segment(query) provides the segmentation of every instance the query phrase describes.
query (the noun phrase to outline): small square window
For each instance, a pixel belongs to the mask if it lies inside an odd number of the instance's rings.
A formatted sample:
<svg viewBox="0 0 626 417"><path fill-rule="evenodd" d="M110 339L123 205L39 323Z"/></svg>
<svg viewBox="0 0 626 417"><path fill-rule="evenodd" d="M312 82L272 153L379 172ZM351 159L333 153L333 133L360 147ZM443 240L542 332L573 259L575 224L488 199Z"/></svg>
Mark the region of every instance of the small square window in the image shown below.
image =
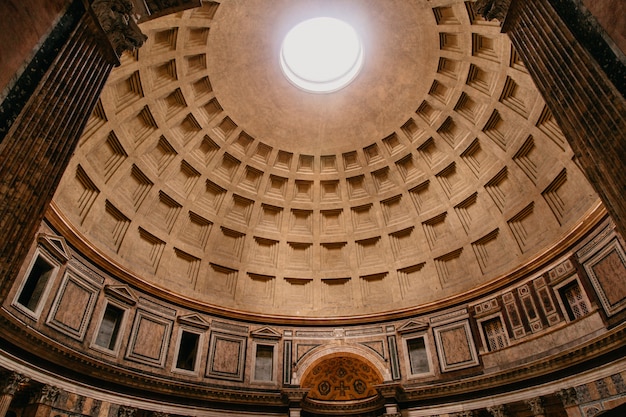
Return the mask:
<svg viewBox="0 0 626 417"><path fill-rule="evenodd" d="M109 303L106 307L95 341L95 345L99 346L108 350L115 350L119 333L119 332L125 311L122 309L114 305Z"/></svg>

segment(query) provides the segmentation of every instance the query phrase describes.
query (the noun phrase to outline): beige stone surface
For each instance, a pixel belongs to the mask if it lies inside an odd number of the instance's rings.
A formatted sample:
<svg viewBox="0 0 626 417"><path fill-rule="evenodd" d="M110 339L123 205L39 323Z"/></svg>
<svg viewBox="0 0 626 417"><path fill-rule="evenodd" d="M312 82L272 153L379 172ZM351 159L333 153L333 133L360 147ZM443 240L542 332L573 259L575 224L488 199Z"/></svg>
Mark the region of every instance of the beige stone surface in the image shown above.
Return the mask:
<svg viewBox="0 0 626 417"><path fill-rule="evenodd" d="M75 232L74 241L103 256L101 264L135 282L209 306L286 317L344 317L385 313L437 303L507 277L568 236L598 201L573 159L573 154L507 38L495 22L485 22L463 1L247 1L225 0L142 24L149 41L136 55L127 54L111 76L53 201ZM366 64L353 83L332 94L307 94L290 85L279 70L278 51L281 37L297 20L323 13L344 17L362 33Z"/></svg>

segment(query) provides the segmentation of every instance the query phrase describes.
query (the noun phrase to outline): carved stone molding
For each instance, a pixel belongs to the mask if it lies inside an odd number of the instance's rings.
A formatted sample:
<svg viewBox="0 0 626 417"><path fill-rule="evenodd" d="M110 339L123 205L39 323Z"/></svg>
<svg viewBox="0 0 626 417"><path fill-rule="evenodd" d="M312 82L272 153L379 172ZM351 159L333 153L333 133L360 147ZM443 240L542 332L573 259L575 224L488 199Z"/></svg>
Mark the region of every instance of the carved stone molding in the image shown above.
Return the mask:
<svg viewBox="0 0 626 417"><path fill-rule="evenodd" d="M544 415L545 411L543 401L544 400L540 397L536 397L525 401L525 402L529 407L530 408L533 415L536 416Z"/></svg>
<svg viewBox="0 0 626 417"><path fill-rule="evenodd" d="M507 417L506 409L504 405L496 405L491 407L487 407L487 411L494 417Z"/></svg>
<svg viewBox="0 0 626 417"><path fill-rule="evenodd" d="M95 0L91 6L95 15L117 54L119 56L125 51L132 51L141 47L148 37L142 33L137 24L133 13L134 5L131 0Z"/></svg>
<svg viewBox="0 0 626 417"><path fill-rule="evenodd" d="M474 412L471 410L466 410L468 411L463 411L456 413L452 414L456 417L472 417L474 416Z"/></svg>
<svg viewBox="0 0 626 417"><path fill-rule="evenodd" d="M61 392L60 388L50 385L46 384L38 390L32 392L30 398L30 404L40 404L50 406L54 405L59 396Z"/></svg>
<svg viewBox="0 0 626 417"><path fill-rule="evenodd" d="M125 406L120 406L117 413L118 417L134 417L137 411L137 408Z"/></svg>
<svg viewBox="0 0 626 417"><path fill-rule="evenodd" d="M495 19L501 22L503 22L506 16L510 6L512 0L475 0L476 9L477 13L481 15L485 20L489 21Z"/></svg>
<svg viewBox="0 0 626 417"><path fill-rule="evenodd" d="M578 400L576 390L573 388L566 388L568 389L563 389L557 392L556 394L562 402L566 408L578 405Z"/></svg>
<svg viewBox="0 0 626 417"><path fill-rule="evenodd" d="M18 373L12 372L3 383L0 389L0 395L15 395L21 385L26 383L30 381L30 378Z"/></svg>

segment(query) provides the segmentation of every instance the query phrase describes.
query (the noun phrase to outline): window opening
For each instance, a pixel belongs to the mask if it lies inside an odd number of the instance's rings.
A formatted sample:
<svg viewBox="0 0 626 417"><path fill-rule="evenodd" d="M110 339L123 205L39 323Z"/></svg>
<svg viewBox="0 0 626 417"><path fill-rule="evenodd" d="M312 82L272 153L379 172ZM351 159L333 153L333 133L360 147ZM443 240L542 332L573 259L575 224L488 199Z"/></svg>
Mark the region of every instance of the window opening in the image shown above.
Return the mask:
<svg viewBox="0 0 626 417"><path fill-rule="evenodd" d="M255 380L260 381L273 381L273 359L274 347L270 345L257 345L256 351L255 372Z"/></svg>
<svg viewBox="0 0 626 417"><path fill-rule="evenodd" d="M26 281L17 300L19 304L34 312L39 304L49 279L55 267L45 260L40 256L38 256L33 265Z"/></svg>
<svg viewBox="0 0 626 417"><path fill-rule="evenodd" d="M110 350L114 350L116 344L119 331L124 313L124 310L111 304L107 304L103 318L96 339L95 344Z"/></svg>
<svg viewBox="0 0 626 417"><path fill-rule="evenodd" d="M493 351L501 349L508 345L507 340L506 331L499 316L491 319L487 320L482 323L483 330L487 341L489 351Z"/></svg>
<svg viewBox="0 0 626 417"><path fill-rule="evenodd" d="M197 353L199 341L199 334L183 331L182 331L176 364L176 368L192 371L195 369Z"/></svg>
<svg viewBox="0 0 626 417"><path fill-rule="evenodd" d="M562 297L566 302L564 305L567 313L570 320L574 320L589 314L590 310L583 292L577 280L573 280L572 282L562 287L559 291Z"/></svg>
<svg viewBox="0 0 626 417"><path fill-rule="evenodd" d="M430 372L427 352L426 350L424 338L420 337L421 338L416 338L407 340L407 346L409 354L410 366L411 370L411 374L418 374Z"/></svg>

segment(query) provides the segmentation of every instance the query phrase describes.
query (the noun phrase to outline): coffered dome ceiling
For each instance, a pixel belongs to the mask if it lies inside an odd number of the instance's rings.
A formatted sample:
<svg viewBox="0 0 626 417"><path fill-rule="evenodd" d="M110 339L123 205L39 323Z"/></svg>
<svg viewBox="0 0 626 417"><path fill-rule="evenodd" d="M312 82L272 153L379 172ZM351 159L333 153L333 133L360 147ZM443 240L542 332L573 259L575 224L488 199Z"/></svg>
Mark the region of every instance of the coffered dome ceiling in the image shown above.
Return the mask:
<svg viewBox="0 0 626 417"><path fill-rule="evenodd" d="M150 39L135 55L126 55L110 78L54 200L52 216L61 220L74 235L67 238L81 251L131 283L195 306L263 316L309 318L369 317L431 306L505 280L561 244L597 205L597 198L572 159L572 152L514 50L496 22L485 22L474 13L471 2L452 0L417 1L309 0L226 0L145 23L141 27ZM352 25L363 38L364 68L350 85L332 94L315 94L298 90L280 72L279 54L282 37L298 22L317 16L339 17Z"/></svg>

